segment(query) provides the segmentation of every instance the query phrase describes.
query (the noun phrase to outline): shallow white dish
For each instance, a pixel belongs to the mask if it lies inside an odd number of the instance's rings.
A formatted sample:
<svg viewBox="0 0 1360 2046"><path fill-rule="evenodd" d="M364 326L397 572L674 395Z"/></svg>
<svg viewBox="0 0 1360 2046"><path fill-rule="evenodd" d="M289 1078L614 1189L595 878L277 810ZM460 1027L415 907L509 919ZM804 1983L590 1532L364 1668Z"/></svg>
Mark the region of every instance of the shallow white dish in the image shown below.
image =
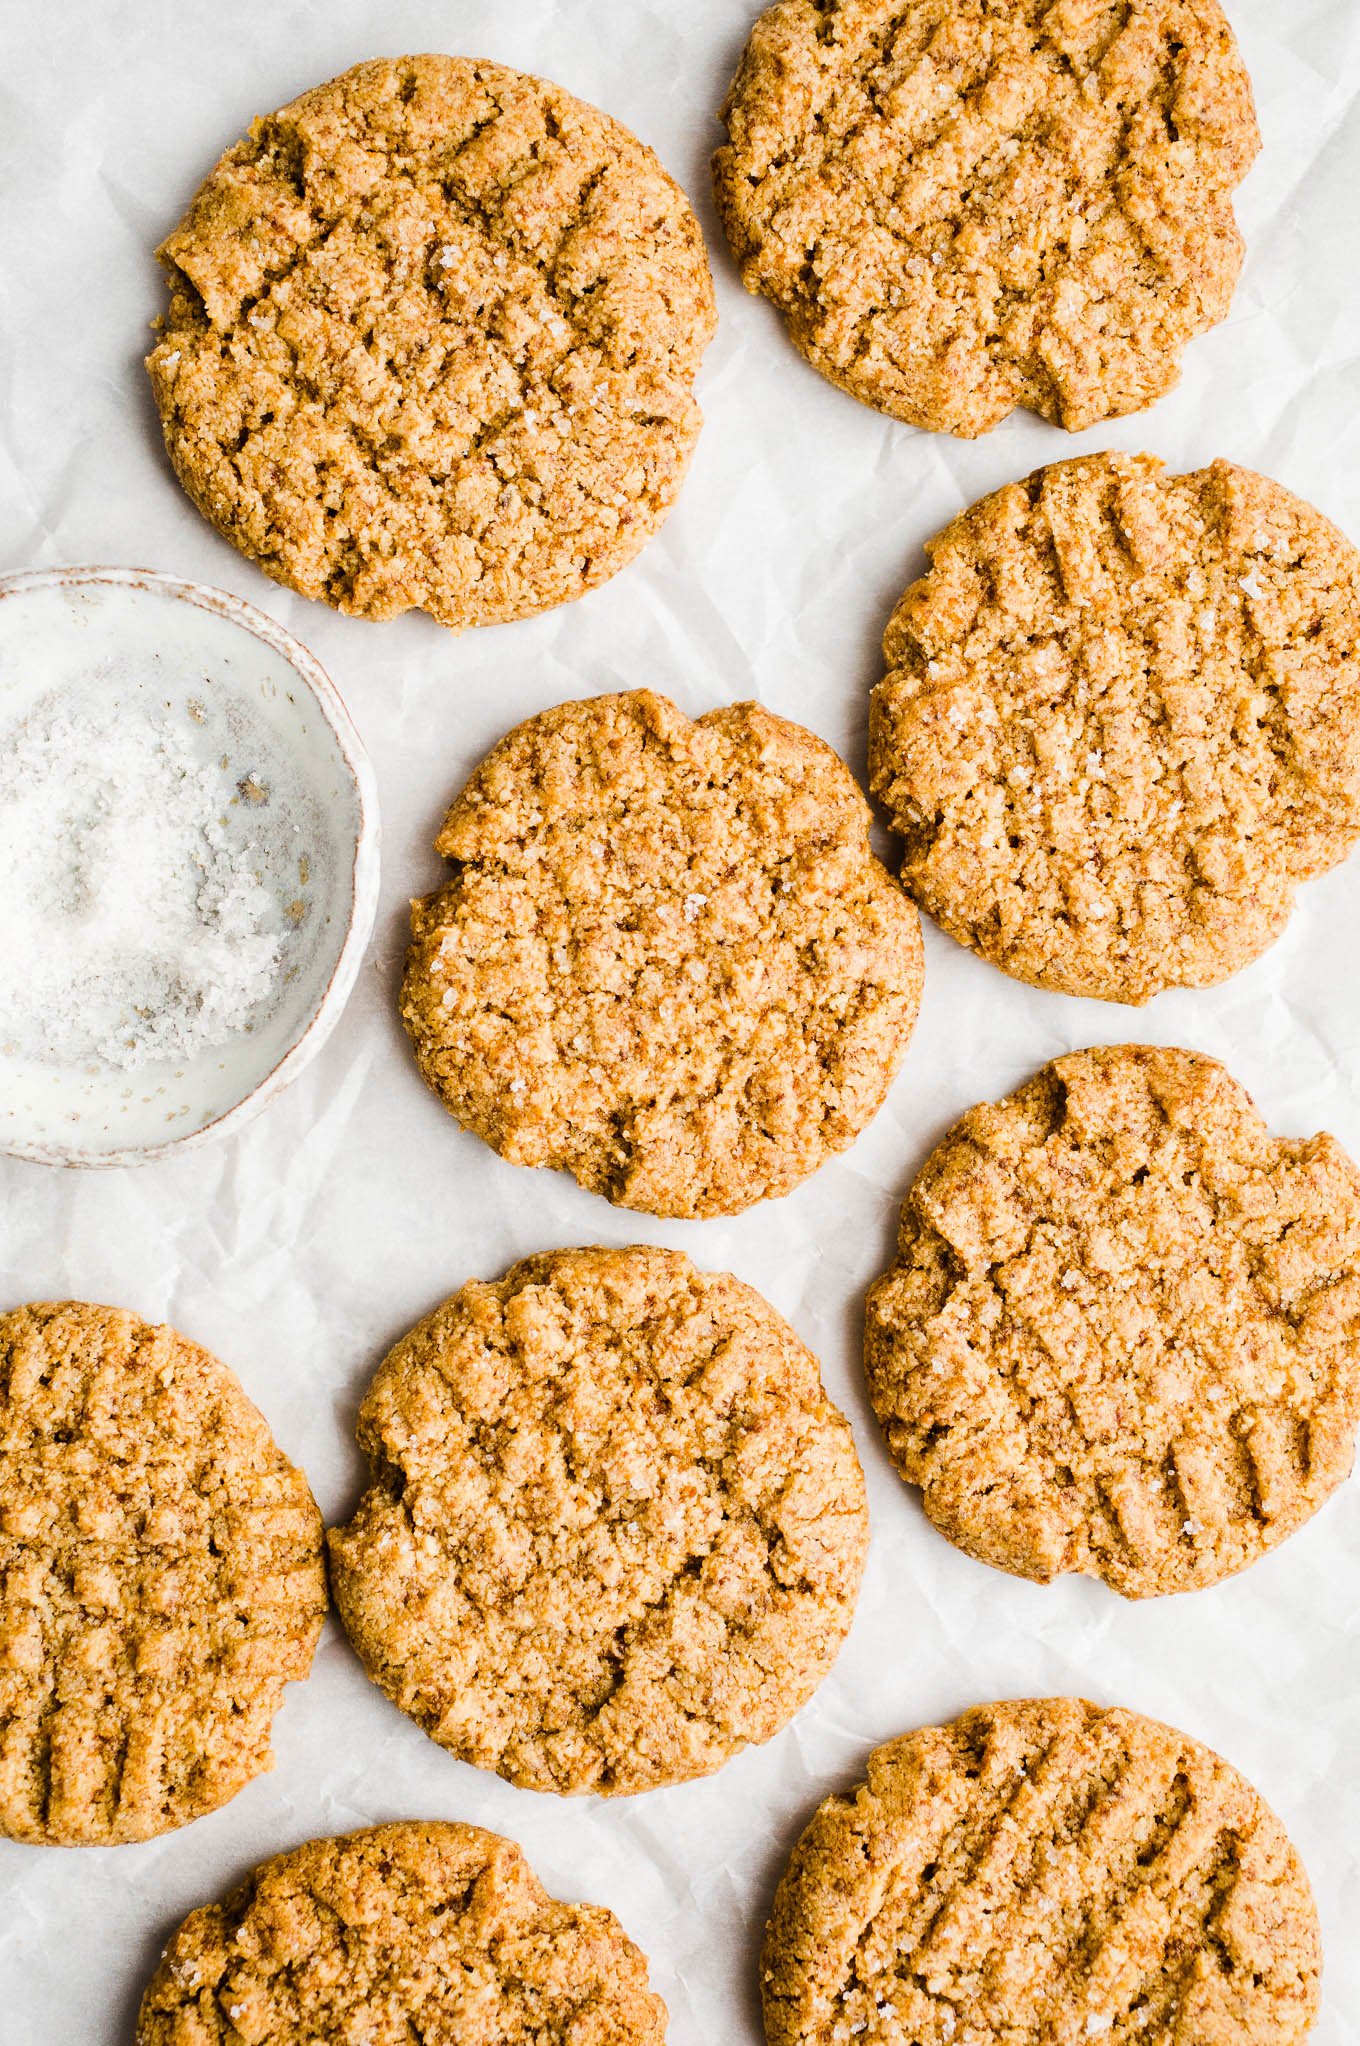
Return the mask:
<svg viewBox="0 0 1360 2046"><path fill-rule="evenodd" d="M305 910L289 943L286 979L266 1012L223 1044L129 1069L35 1056L30 1050L0 1043L0 1151L46 1163L102 1167L147 1162L229 1133L281 1092L320 1049L348 1000L373 925L379 879L379 821L372 767L341 699L315 657L271 618L232 594L144 570L81 566L0 576L0 733L40 702L97 704L102 712L153 702L194 736L203 756L269 785L271 810L260 849L271 885L296 891L305 872Z"/></svg>

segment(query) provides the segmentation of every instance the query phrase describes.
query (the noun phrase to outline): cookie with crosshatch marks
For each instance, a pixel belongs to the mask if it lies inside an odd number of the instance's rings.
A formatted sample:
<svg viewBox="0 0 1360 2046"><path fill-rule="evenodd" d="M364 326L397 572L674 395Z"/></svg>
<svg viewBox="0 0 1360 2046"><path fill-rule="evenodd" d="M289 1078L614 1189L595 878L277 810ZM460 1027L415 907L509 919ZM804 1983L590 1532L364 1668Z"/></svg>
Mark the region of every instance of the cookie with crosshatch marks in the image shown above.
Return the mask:
<svg viewBox="0 0 1360 2046"><path fill-rule="evenodd" d="M863 1786L824 1802L799 1840L776 1897L762 1960L768 2046L885 2046L911 2040L915 2046L1127 2046L1298 2046L1312 2027L1319 2006L1320 1932L1307 1876L1279 1821L1249 1783L1216 1753L1178 1731L1124 1710L1062 1697L979 1706L951 1724L910 1733L873 1751Z"/></svg>
<svg viewBox="0 0 1360 2046"><path fill-rule="evenodd" d="M1331 1136L1273 1140L1246 1093L1216 1061L1184 1050L1125 1045L1074 1053L1051 1062L1008 1099L969 1110L927 1160L904 1203L895 1265L869 1291L865 1357L872 1400L901 1473L922 1488L926 1514L951 1541L979 1560L1042 1582L1068 1570L1096 1575L1130 1598L1196 1589L1254 1562L1302 1525L1350 1472L1360 1411L1360 1171Z"/></svg>
<svg viewBox="0 0 1360 2046"><path fill-rule="evenodd" d="M929 545L930 569L901 598L884 637L886 674L872 695L870 779L903 842L901 877L916 901L953 937L1013 976L1057 991L1139 1004L1166 987L1214 985L1258 957L1285 929L1298 885L1342 861L1360 836L1360 552L1317 511L1269 479L1220 461L1192 474L1170 475L1154 457L1109 453L1054 464L975 503Z"/></svg>
<svg viewBox="0 0 1360 2046"><path fill-rule="evenodd" d="M46 1845L109 1845L150 1838L213 1811L272 1763L269 1727L287 1681L306 1677L326 1609L321 1521L308 1488L224 1364L174 1331L110 1306L36 1303L0 1316L0 1834Z"/></svg>
<svg viewBox="0 0 1360 2046"><path fill-rule="evenodd" d="M148 366L172 463L190 498L224 536L278 581L353 614L384 619L417 606L454 629L524 617L579 596L631 561L672 508L702 421L691 389L716 318L702 233L684 196L648 149L616 122L548 82L483 61L426 55L363 63L262 119L220 160L159 252L172 292Z"/></svg>
<svg viewBox="0 0 1360 2046"><path fill-rule="evenodd" d="M750 702L719 708L691 723L668 699L643 690L560 705L517 726L482 763L450 810L435 845L456 870L444 887L416 904L401 1009L423 1075L457 1119L514 1163L562 1168L618 1205L670 1216L729 1214L792 1188L855 1138L875 1113L905 1053L920 1001L923 950L916 911L870 850L868 806L849 771L822 739Z"/></svg>
<svg viewBox="0 0 1360 2046"><path fill-rule="evenodd" d="M646 1960L607 1908L557 1902L546 1893L515 1843L478 1827L448 1822L397 1822L344 1836L312 1841L263 1863L223 1903L195 1910L178 1928L143 1998L134 2046L389 2046L423 2040L468 2046L663 2046L666 2006L648 1987Z"/></svg>
<svg viewBox="0 0 1360 2046"><path fill-rule="evenodd" d="M800 351L824 375L865 402L916 425L968 437L986 433L1020 405L1072 430L1149 406L1176 382L1184 345L1226 315L1243 256L1231 198L1260 146L1248 77L1218 0L804 0L779 0L759 18L722 113L729 138L713 158L717 208L748 288L774 301Z"/></svg>
<svg viewBox="0 0 1360 2046"><path fill-rule="evenodd" d="M631 1794L712 1772L748 1743L768 1741L811 1697L849 1630L868 1543L864 1482L848 1425L824 1393L817 1360L761 1295L728 1274L700 1272L679 1252L641 1248L568 1250L524 1260L495 1283L469 1283L397 1344L378 1372L360 1411L359 1442L372 1467L371 1485L349 1525L330 1533L333 1590L342 1621L372 1677L445 1748L528 1789Z"/></svg>

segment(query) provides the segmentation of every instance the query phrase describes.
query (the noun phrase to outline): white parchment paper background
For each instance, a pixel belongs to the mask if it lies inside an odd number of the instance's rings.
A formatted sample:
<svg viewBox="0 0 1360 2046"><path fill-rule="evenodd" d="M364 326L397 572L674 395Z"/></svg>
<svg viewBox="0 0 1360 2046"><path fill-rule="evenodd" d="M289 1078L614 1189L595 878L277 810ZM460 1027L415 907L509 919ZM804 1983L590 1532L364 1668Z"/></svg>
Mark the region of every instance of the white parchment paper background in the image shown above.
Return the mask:
<svg viewBox="0 0 1360 2046"><path fill-rule="evenodd" d="M385 883L375 942L347 1017L305 1078L243 1136L172 1165L78 1176L0 1159L0 1306L61 1294L113 1301L174 1322L232 1364L333 1518L348 1513L361 1484L351 1420L387 1343L455 1286L539 1248L666 1241L758 1285L820 1354L832 1393L851 1414L870 1481L875 1541L857 1624L834 1674L792 1728L707 1781L624 1802L566 1801L513 1789L447 1758L370 1687L334 1625L276 1724L277 1768L216 1815L145 1847L73 1852L0 1845L0 2043L10 2046L111 2046L129 2039L137 1997L170 1926L266 1855L318 1834L403 1815L468 1818L516 1837L551 1890L611 1904L650 1956L677 2046L758 2046L756 1947L773 1886L792 1841L822 1794L855 1781L876 1741L995 1696L1076 1690L1168 1719L1216 1746L1252 1777L1285 1818L1315 1882L1329 1950L1320 2046L1360 2043L1360 1481L1247 1576L1191 1597L1130 1607L1090 1582L1031 1587L967 1561L935 1535L887 1462L863 1394L858 1359L861 1293L891 1247L896 1203L927 1148L956 1114L1064 1049L1140 1036L1223 1056L1282 1134L1328 1127L1360 1155L1360 860L1307 890L1288 933L1267 958L1216 992L1165 995L1141 1012L1026 991L931 932L922 1022L889 1103L859 1145L792 1196L726 1223L662 1224L616 1211L561 1178L512 1168L457 1128L419 1082L394 1014L407 897L440 878L429 844L448 795L510 724L558 699L649 683L691 712L750 695L824 734L860 772L878 635L927 535L980 492L1070 451L1145 447L1186 468L1221 454L1271 472L1360 536L1360 6L1345 0L1227 0L1256 84L1265 149L1238 202L1249 258L1230 320L1190 349L1182 386L1152 413L1071 439L1022 415L974 445L923 435L859 407L801 364L771 310L740 291L712 215L706 167L720 104L756 0L229 0L3 0L0 28L0 569L100 560L151 566L234 589L283 619L327 664L375 756L385 826ZM679 509L639 562L579 604L531 622L455 639L417 616L386 626L343 619L275 588L213 535L182 498L163 457L139 358L162 295L151 253L220 151L259 113L366 56L427 49L485 55L546 74L619 117L653 145L696 202L710 239L722 321L699 385L708 423Z"/></svg>

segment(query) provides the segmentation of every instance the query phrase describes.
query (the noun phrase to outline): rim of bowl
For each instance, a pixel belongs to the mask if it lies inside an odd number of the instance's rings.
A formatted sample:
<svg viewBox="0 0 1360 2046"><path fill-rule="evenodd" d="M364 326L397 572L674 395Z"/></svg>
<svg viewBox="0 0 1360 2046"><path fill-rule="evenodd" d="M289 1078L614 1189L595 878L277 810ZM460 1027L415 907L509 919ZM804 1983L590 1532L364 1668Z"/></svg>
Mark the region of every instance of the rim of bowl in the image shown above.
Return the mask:
<svg viewBox="0 0 1360 2046"><path fill-rule="evenodd" d="M0 602L45 588L98 584L147 589L217 616L253 634L288 664L314 701L337 746L354 791L358 817L350 876L350 906L345 936L322 997L294 1041L268 1073L242 1099L201 1127L153 1144L94 1151L75 1143L0 1141L0 1153L33 1162L64 1167L100 1169L154 1163L235 1133L282 1093L308 1065L329 1038L352 993L377 914L381 832L375 773L363 741L336 687L316 656L278 621L235 593L149 569L92 564L0 574Z"/></svg>

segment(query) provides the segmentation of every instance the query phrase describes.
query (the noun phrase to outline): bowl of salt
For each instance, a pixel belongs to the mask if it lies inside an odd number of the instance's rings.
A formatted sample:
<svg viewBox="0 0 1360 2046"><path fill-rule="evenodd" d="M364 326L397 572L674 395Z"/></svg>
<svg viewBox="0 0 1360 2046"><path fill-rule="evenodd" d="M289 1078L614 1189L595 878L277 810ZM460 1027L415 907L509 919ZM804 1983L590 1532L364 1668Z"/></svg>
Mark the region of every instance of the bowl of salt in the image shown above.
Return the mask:
<svg viewBox="0 0 1360 2046"><path fill-rule="evenodd" d="M0 1151L50 1164L106 1166L148 1162L230 1132L279 1094L321 1047L349 998L373 924L378 889L379 823L372 768L342 701L314 656L273 620L236 596L148 571L90 566L0 576Z"/></svg>

